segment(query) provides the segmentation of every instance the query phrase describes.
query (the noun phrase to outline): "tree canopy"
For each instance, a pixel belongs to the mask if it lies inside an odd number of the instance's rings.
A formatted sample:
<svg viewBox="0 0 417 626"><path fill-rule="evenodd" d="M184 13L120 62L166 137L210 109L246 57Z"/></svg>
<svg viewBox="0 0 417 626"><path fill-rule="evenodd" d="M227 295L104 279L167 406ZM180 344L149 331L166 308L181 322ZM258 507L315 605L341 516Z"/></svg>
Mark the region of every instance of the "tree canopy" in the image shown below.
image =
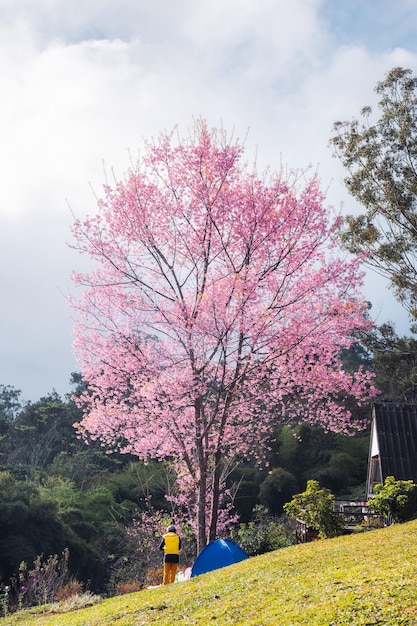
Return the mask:
<svg viewBox="0 0 417 626"><path fill-rule="evenodd" d="M360 259L342 259L335 245L338 219L331 220L316 178L306 181L284 179L280 172L261 177L255 169L242 165L243 146L221 130L209 129L204 121L198 120L190 137L182 140L169 133L147 144L145 154L124 180L106 188L95 216L74 222L75 247L96 262L93 271L72 275L81 290L72 303L75 314L75 348L87 388L80 400L86 409L79 429L115 448L146 458L170 458L175 465L184 505L189 507L190 520L195 517L200 547L217 535L228 460L238 454L262 455L276 422L289 417L321 423L327 428L346 431L354 425L342 399L350 395L360 402L372 396L371 375L363 370L348 372L341 368L340 348L349 348L357 332L369 328L364 301L357 287L361 285Z"/></svg>
<svg viewBox="0 0 417 626"><path fill-rule="evenodd" d="M382 82L378 82L375 91L380 97L378 108L379 117L375 119L371 106L364 106L361 111L362 122L355 120L335 123L331 142L335 154L348 171L345 183L350 193L365 209L364 213L347 216L342 236L345 245L354 253L364 253L366 263L390 279L395 296L409 312L412 319L417 321L417 267L416 263L417 241L417 78L412 75L412 70L398 67L392 69Z"/></svg>
<svg viewBox="0 0 417 626"><path fill-rule="evenodd" d="M385 323L362 336L361 340L365 348L372 357L372 369L375 374L377 385L381 392L380 401L387 402L396 402L414 405L417 401L417 340L412 336L397 336L393 323Z"/></svg>

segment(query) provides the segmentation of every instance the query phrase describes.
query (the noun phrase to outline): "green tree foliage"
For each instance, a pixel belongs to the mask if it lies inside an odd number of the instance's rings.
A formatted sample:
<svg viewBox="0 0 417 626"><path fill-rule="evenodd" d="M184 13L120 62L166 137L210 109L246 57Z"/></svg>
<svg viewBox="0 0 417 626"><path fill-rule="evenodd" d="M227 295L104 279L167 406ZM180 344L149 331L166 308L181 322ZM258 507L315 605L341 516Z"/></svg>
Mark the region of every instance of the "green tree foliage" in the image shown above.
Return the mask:
<svg viewBox="0 0 417 626"><path fill-rule="evenodd" d="M350 251L367 253L366 263L390 279L396 297L410 313L412 319L417 320L417 265L416 261L417 237L417 78L413 77L411 70L398 67L391 70L383 81L378 83L375 90L379 97L379 117L374 121L371 107L365 106L361 112L362 121L338 122L334 125L334 134L331 140L334 152L348 171L345 183L350 193L365 208L365 212L357 216L349 215L346 219L342 240Z"/></svg>
<svg viewBox="0 0 417 626"><path fill-rule="evenodd" d="M299 489L304 487L309 479L318 480L322 486L327 488L340 497L351 497L350 493L353 488L363 485L363 493L365 488L369 442L369 433L365 431L359 433L353 437L326 432L319 426L313 426L304 423L300 425L288 426L281 429L278 436L278 449L276 453L274 463L275 467L281 467L289 472L296 478ZM366 413L370 414L369 406Z"/></svg>
<svg viewBox="0 0 417 626"><path fill-rule="evenodd" d="M312 527L319 532L319 536L323 538L333 537L342 533L342 523L341 519L334 511L334 504L335 500L334 496L329 489L321 488L317 480L309 480L305 491L294 496L291 501L284 505L284 509L288 516L303 521L307 526Z"/></svg>
<svg viewBox="0 0 417 626"><path fill-rule="evenodd" d="M363 500L365 493L365 486L369 446L369 428L351 436L327 432L322 427L303 424L291 424L278 428L271 450L267 468L260 469L254 462L242 462L235 467L228 478L228 487L235 493L234 506L242 523L247 523L252 520L254 508L260 504L268 508L271 514L282 515L282 505L305 486L309 479L318 480L322 486L331 490L338 498ZM363 408L363 416L370 417L370 406Z"/></svg>
<svg viewBox="0 0 417 626"><path fill-rule="evenodd" d="M0 576L3 580L8 578L17 571L21 561L32 562L36 555L43 553L51 554L62 551L65 547L65 530L57 512L55 504L49 500L45 501L41 496L37 486L27 481L18 481L8 472L0 472Z"/></svg>
<svg viewBox="0 0 417 626"><path fill-rule="evenodd" d="M315 468L314 477L318 482L338 495L348 495L350 490L357 484L355 478L358 474L358 468L356 464L356 460L350 455L344 452L335 450L330 455L326 465L321 468ZM363 471L366 471L365 466Z"/></svg>
<svg viewBox="0 0 417 626"><path fill-rule="evenodd" d="M0 384L0 416L9 422L13 421L20 410L22 405L20 400L21 392L20 390L17 390L13 387L9 385L4 385Z"/></svg>
<svg viewBox="0 0 417 626"><path fill-rule="evenodd" d="M35 473L44 470L53 460L60 451L69 449L76 444L77 440L73 424L76 420L75 405L63 402L57 392L53 392L35 403L27 403L14 419L11 433L13 449L9 454L7 460L8 464L14 465L18 464L24 467L31 478L35 477Z"/></svg>
<svg viewBox="0 0 417 626"><path fill-rule="evenodd" d="M243 523L249 522L252 518L254 508L259 502L258 496L261 483L265 479L266 473L258 468L255 463L247 460L239 462L228 477L228 487L235 493L234 500L234 506L239 516L239 520Z"/></svg>
<svg viewBox="0 0 417 626"><path fill-rule="evenodd" d="M319 426L312 426L306 422L299 425L284 427L281 431L279 436L281 443L278 454L277 460L280 466L293 473L295 467L298 479L305 483L307 479L311 477L311 472L317 467L321 467L328 462L330 451L334 449L334 439L332 433L327 433Z"/></svg>
<svg viewBox="0 0 417 626"><path fill-rule="evenodd" d="M20 397L21 391L15 389L9 385L0 385L0 464L7 462L7 458L13 446L12 439L13 423L21 407Z"/></svg>
<svg viewBox="0 0 417 626"><path fill-rule="evenodd" d="M413 337L398 337L392 323L386 323L376 328L362 338L362 343L372 356L373 368L376 377L375 382L377 388L381 390L380 401L414 404L417 403L417 340Z"/></svg>
<svg viewBox="0 0 417 626"><path fill-rule="evenodd" d="M280 467L270 471L265 479L260 486L259 495L259 502L266 507L272 514L279 515L283 515L283 505L290 500L293 495L298 491L298 481L292 473Z"/></svg>
<svg viewBox="0 0 417 626"><path fill-rule="evenodd" d="M413 519L417 516L417 485L411 480L396 480L392 475L385 478L384 485L377 485L375 488L375 495L369 500L368 505L378 513L387 516L391 515L395 522L404 522Z"/></svg>

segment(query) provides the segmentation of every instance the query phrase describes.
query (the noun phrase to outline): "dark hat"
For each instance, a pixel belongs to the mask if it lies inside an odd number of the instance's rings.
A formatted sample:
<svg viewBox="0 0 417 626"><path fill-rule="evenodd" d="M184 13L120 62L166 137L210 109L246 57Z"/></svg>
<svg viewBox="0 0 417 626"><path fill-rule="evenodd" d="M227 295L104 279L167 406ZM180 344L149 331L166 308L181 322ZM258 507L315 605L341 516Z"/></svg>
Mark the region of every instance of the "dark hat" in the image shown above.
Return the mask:
<svg viewBox="0 0 417 626"><path fill-rule="evenodd" d="M167 530L169 531L167 532L176 532L176 529L174 525L170 525Z"/></svg>

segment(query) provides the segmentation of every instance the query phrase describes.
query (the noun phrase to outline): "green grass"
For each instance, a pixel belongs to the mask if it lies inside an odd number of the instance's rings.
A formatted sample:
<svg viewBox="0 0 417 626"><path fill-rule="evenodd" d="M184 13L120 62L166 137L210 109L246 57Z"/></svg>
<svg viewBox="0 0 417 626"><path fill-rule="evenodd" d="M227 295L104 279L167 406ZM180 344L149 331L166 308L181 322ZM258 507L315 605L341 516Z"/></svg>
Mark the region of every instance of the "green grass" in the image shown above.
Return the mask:
<svg viewBox="0 0 417 626"><path fill-rule="evenodd" d="M341 537L287 548L242 562L175 585L146 590L105 600L93 606L64 614L51 614L47 606L20 612L0 620L0 625L51 626L138 626L150 624L165 625L258 625L324 625L328 626L357 625L417 625L417 520L412 522L362 534Z"/></svg>

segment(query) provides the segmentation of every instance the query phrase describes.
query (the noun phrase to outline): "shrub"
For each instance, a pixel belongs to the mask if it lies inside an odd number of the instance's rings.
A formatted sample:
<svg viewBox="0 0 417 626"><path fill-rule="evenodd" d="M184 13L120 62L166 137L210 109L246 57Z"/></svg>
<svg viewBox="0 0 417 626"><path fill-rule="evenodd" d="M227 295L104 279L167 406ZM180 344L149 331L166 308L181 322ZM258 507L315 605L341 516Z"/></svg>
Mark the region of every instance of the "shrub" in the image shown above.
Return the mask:
<svg viewBox="0 0 417 626"><path fill-rule="evenodd" d="M145 586L151 586L158 585L162 584L163 576L163 567L154 567L150 568L146 571L145 580Z"/></svg>
<svg viewBox="0 0 417 626"><path fill-rule="evenodd" d="M82 583L70 577L68 566L69 550L65 549L61 556L51 555L45 559L43 554L36 557L32 569L28 568L26 562L22 561L19 567L19 572L17 576L11 576L10 585L0 585L0 606L4 617L7 613L38 605L42 605L57 602L66 601L82 593Z"/></svg>
<svg viewBox="0 0 417 626"><path fill-rule="evenodd" d="M81 585L75 581L71 581L68 569L69 550L65 549L61 556L56 555L51 555L45 559L43 554L38 556L33 563L32 569L28 569L27 564L22 562L19 568L19 582L17 594L19 608L45 604L53 602L59 591L72 582L74 585L78 585L78 592L81 588Z"/></svg>
<svg viewBox="0 0 417 626"><path fill-rule="evenodd" d="M356 533L364 532L381 528L384 524L382 519L378 517L375 518L365 519L360 523L353 528L353 532Z"/></svg>
<svg viewBox="0 0 417 626"><path fill-rule="evenodd" d="M410 480L397 480L392 476L387 476L383 485L377 485L375 488L375 493L366 504L377 512L387 516L391 515L395 522L404 522L412 519L417 516L417 485Z"/></svg>
<svg viewBox="0 0 417 626"><path fill-rule="evenodd" d="M74 579L69 582L58 589L54 596L54 601L57 602L65 601L76 596L80 596L83 590L83 585L79 581Z"/></svg>
<svg viewBox="0 0 417 626"><path fill-rule="evenodd" d="M324 538L337 536L343 532L343 523L340 517L334 511L334 504L335 500L334 496L329 489L321 488L317 480L309 480L305 491L294 496L291 501L284 505L284 510L290 517L301 520L309 527L311 527L318 531L320 537Z"/></svg>
<svg viewBox="0 0 417 626"><path fill-rule="evenodd" d="M295 542L294 534L290 532L286 524L283 523L282 518L277 518L269 514L265 507L257 506L254 510L254 520L248 523L240 524L239 527L231 532L230 537L233 540L250 556L258 555L291 545Z"/></svg>
<svg viewBox="0 0 417 626"><path fill-rule="evenodd" d="M8 614L9 610L10 589L10 585L1 585L0 590L0 604L3 616L4 617Z"/></svg>
<svg viewBox="0 0 417 626"><path fill-rule="evenodd" d="M93 594L89 591L73 596L59 602L54 603L48 606L48 611L51 613L66 613L90 606L94 605L102 600L101 596Z"/></svg>
<svg viewBox="0 0 417 626"><path fill-rule="evenodd" d="M115 591L115 595L122 595L139 591L141 588L141 583L137 580L132 580L128 581L122 581L116 584Z"/></svg>

